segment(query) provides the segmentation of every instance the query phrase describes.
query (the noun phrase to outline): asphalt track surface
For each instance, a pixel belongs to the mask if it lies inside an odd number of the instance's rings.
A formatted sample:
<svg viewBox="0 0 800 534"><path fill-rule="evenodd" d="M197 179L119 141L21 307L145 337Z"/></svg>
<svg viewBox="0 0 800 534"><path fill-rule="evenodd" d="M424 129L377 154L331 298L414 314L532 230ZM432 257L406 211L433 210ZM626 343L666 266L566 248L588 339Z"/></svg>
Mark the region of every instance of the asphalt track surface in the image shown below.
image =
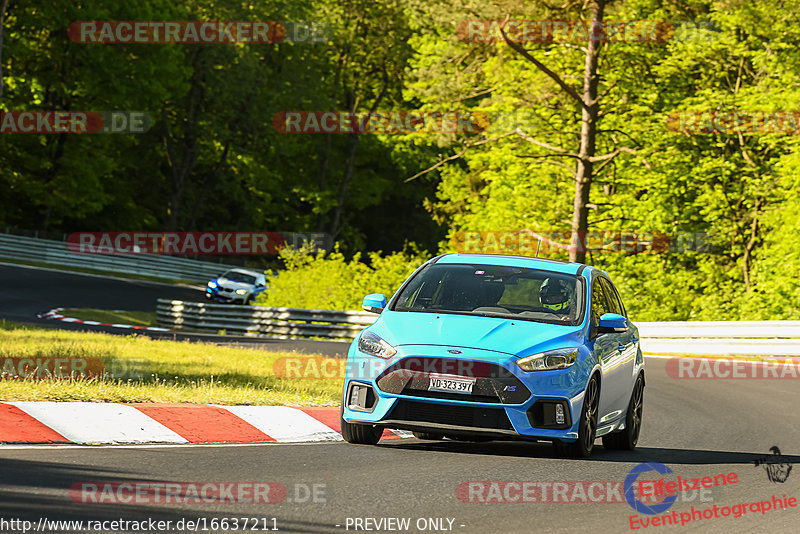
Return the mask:
<svg viewBox="0 0 800 534"><path fill-rule="evenodd" d="M710 477L736 472L737 483L700 494L685 494L666 513L719 508L772 500L772 495L800 498L800 472L790 472L784 483L771 482L759 459L770 456L770 447L778 446L789 464L800 461L800 389L793 379L674 380L665 373L665 359L647 358L644 421L638 449L632 452L605 451L599 441L591 459L565 459L555 456L550 444L514 442L470 443L408 439L383 441L377 446L358 446L341 442L294 444L108 447L56 446L0 446L0 519L41 520L158 520L205 519L208 532L235 532L209 526L212 518L265 518L258 528L275 524L283 532L365 532L353 528L356 519L409 518L412 532L631 532L630 517L637 515L628 503L552 502L541 503L541 488L533 493L538 502L492 503L462 502L455 490L466 481L621 482L640 462L662 462L674 472L665 479ZM78 482L136 482L278 482L288 489L287 499L275 504L135 503L80 504L70 499L69 488ZM4 267L0 274L17 277L14 283L6 283L0 315L15 320L39 307L72 306L110 307L98 297L119 287L106 281L96 295L81 295L86 283L67 296L63 284L77 281L69 275L49 275L23 284L22 274ZM679 526L651 526L637 531L746 532L797 532L799 507L763 513L749 509L743 516L704 519ZM114 295L126 301L125 309L145 309L147 299L169 291L163 287L125 281L136 290ZM429 519L444 518L445 528L424 530L418 527ZM303 499L314 483L319 489L315 503ZM1 532L22 532L12 527L0 521ZM402 532L407 530L375 529L375 523L360 523L382 532ZM650 480L662 477L652 472L640 478ZM172 293L185 299L182 288ZM110 528L101 532L121 532Z"/></svg>
<svg viewBox="0 0 800 534"><path fill-rule="evenodd" d="M128 335L135 331L120 328L74 324L48 319L36 318L37 314L45 312L57 307L70 308L122 309L128 311L144 311L155 312L158 298L192 301L205 301L202 288L183 285L173 285L39 268L13 265L0 263L0 318L41 327L83 331L97 331L121 335ZM142 332L136 331L137 335L144 335L156 339L169 339L276 350L292 350L300 352L317 353L333 356L346 354L348 343L304 340L285 340L239 336L220 336L215 334Z"/></svg>
<svg viewBox="0 0 800 534"><path fill-rule="evenodd" d="M431 442L412 439L382 441L378 446L358 446L341 442L228 446L142 446L138 447L0 446L0 518L17 518L37 523L40 519L111 520L170 520L231 517L266 518L285 532L351 532L344 526L358 518L410 518L412 527L420 518L452 518L453 529L434 532L629 532L633 509L626 503L540 503L472 503L459 500L455 489L464 481L623 481L631 469L643 462L660 462L674 471L669 480L737 473L737 483L678 500L667 513L734 505L769 500L774 496L800 497L800 473L791 472L784 483L769 482L765 468L754 464L777 444L789 463L800 461L800 420L796 408L800 400L793 380L677 380L666 376L663 359L648 358L643 429L638 449L632 452L605 451L599 444L590 460L557 458L549 444L513 442L465 443L450 441ZM287 488L289 500L273 504L78 504L69 499L69 487L78 482L279 482ZM678 527L693 532L797 532L798 507L785 511L749 512L740 517L705 519ZM306 488L321 484L316 502L293 502L307 495ZM647 532L673 530L677 527L649 527ZM651 472L647 480L660 478Z"/></svg>

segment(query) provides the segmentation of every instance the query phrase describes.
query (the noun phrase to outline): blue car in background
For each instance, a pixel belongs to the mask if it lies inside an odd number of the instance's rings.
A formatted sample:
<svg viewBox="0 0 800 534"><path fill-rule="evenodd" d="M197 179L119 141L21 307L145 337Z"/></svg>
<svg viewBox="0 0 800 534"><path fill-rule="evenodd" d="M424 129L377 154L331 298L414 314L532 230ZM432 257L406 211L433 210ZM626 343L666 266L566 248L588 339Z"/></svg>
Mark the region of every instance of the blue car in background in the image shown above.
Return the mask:
<svg viewBox="0 0 800 534"><path fill-rule="evenodd" d="M265 273L252 270L238 269L230 269L223 274L207 283L205 294L206 299L224 303L251 304L256 297L266 289L267 285Z"/></svg>
<svg viewBox="0 0 800 534"><path fill-rule="evenodd" d="M385 295L373 294L364 298L363 309L380 314L376 322L362 331L349 348L341 411L342 436L350 443L376 444L385 428L411 430L417 438L486 441L494 439L520 439L552 442L560 454L588 458L598 437L606 449L635 449L640 433L645 375L637 328L630 322L618 292L605 272L587 265L515 256L451 254L430 259L409 277L387 305Z"/></svg>

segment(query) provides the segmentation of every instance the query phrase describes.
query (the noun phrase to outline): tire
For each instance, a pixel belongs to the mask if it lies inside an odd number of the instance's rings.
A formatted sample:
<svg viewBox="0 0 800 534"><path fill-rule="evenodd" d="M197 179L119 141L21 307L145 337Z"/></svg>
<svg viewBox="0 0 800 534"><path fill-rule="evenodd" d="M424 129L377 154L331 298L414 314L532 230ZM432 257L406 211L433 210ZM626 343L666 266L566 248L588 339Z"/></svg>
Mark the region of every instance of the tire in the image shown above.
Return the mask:
<svg viewBox="0 0 800 534"><path fill-rule="evenodd" d="M554 442L554 446L559 454L565 457L582 458L587 458L591 455L596 437L600 385L596 376L592 376L588 383L584 398L584 402L579 421L578 432L579 435L577 440L571 443L559 442Z"/></svg>
<svg viewBox="0 0 800 534"><path fill-rule="evenodd" d="M422 440L441 440L443 437L443 435L434 433L413 431L412 433L415 438Z"/></svg>
<svg viewBox="0 0 800 534"><path fill-rule="evenodd" d="M342 438L349 443L358 444L374 445L379 442L383 433L383 428L376 425L369 425L350 423L346 422L343 418L343 406L340 413Z"/></svg>
<svg viewBox="0 0 800 534"><path fill-rule="evenodd" d="M625 423L625 429L602 437L603 448L613 450L632 450L636 447L641 428L643 405L643 399L644 381L641 373L637 379L629 403Z"/></svg>

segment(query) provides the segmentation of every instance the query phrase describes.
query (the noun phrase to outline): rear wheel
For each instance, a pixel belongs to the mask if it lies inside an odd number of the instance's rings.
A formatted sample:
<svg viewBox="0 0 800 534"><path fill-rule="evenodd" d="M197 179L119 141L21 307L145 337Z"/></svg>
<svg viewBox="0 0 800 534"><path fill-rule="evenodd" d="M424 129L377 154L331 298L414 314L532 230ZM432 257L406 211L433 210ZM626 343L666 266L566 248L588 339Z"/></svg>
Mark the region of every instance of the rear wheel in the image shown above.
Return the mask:
<svg viewBox="0 0 800 534"><path fill-rule="evenodd" d="M633 450L637 445L641 427L643 408L643 396L644 382L641 373L636 382L630 399L626 417L625 428L621 431L603 436L602 440L604 448L615 450Z"/></svg>
<svg viewBox="0 0 800 534"><path fill-rule="evenodd" d="M415 438L422 440L441 440L443 437L443 435L434 433L413 431L412 433Z"/></svg>
<svg viewBox="0 0 800 534"><path fill-rule="evenodd" d="M588 458L591 455L596 437L597 423L597 418L599 399L599 381L596 376L593 376L588 383L584 398L584 402L579 421L578 432L578 439L573 443L554 442L555 449L563 456L568 457Z"/></svg>
<svg viewBox="0 0 800 534"><path fill-rule="evenodd" d="M376 425L371 425L351 423L346 422L343 418L343 407L340 412L341 424L341 431L343 439L349 443L374 445L378 443L383 433L383 428Z"/></svg>

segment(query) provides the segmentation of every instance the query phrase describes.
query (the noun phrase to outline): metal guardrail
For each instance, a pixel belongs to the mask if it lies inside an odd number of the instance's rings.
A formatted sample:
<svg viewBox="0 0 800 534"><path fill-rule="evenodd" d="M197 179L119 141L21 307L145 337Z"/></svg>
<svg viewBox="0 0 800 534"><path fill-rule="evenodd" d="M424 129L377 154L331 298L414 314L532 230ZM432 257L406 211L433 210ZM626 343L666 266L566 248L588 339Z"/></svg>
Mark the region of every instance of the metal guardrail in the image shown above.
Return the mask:
<svg viewBox="0 0 800 534"><path fill-rule="evenodd" d="M376 320L378 316L370 312L354 311L338 311L240 305L233 305L158 299L157 310L158 325L174 329L188 329L204 331L215 331L224 330L228 333L235 333L247 335L266 335L279 338L302 337L322 337L343 340L352 340L358 332Z"/></svg>
<svg viewBox="0 0 800 534"><path fill-rule="evenodd" d="M157 309L158 325L174 329L188 329L226 332L286 338L293 337L323 337L351 341L360 330L377 320L377 315L360 311L338 311L200 303L159 299ZM773 356L789 356L800 355L800 321L731 322L701 322L637 323L642 339L642 349L647 354L768 355Z"/></svg>
<svg viewBox="0 0 800 534"><path fill-rule="evenodd" d="M41 263L52 265L70 266L96 270L111 273L119 273L141 275L165 279L204 282L221 274L225 271L238 266L152 254L140 254L130 255L80 254L69 251L65 242L6 234L0 234L0 262L3 258Z"/></svg>

